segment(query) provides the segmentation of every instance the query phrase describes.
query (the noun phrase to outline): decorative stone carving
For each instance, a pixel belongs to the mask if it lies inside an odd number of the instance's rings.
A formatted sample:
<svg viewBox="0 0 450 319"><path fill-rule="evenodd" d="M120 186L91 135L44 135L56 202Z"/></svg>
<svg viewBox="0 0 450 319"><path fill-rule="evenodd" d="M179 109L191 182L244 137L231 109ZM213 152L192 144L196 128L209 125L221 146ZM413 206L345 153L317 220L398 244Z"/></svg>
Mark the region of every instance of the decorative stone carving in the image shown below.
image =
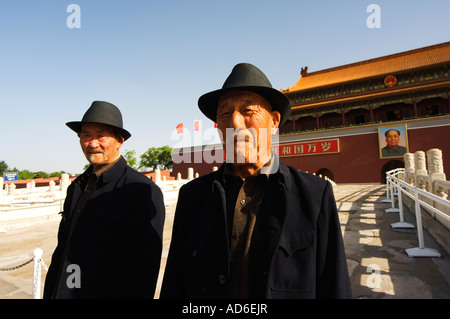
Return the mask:
<svg viewBox="0 0 450 319"><path fill-rule="evenodd" d="M419 176L424 175L422 176L427 176L428 174L426 168L426 161L425 152L421 151L417 151L414 153L415 173L415 186L419 188L424 188L419 181Z"/></svg>
<svg viewBox="0 0 450 319"><path fill-rule="evenodd" d="M410 153L405 153L403 157L404 157L405 169L405 181L410 184L413 185L415 184L415 177L414 173L415 171L414 154Z"/></svg>
<svg viewBox="0 0 450 319"><path fill-rule="evenodd" d="M430 185L432 189L430 190L434 193L438 192L433 182L437 180L446 180L446 177L444 173L443 166L442 155L442 151L438 149L431 149L427 151L427 158L429 178L429 185Z"/></svg>

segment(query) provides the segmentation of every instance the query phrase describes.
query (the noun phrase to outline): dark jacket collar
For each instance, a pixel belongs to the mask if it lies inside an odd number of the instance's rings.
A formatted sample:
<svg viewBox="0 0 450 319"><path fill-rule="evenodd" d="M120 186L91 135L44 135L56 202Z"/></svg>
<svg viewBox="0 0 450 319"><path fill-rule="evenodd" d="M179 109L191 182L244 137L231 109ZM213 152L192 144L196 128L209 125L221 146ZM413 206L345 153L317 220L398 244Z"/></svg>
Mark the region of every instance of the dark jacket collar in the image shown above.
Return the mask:
<svg viewBox="0 0 450 319"><path fill-rule="evenodd" d="M291 187L291 174L288 166L280 160L279 161L279 169L278 171L280 184L284 185L287 190L289 190Z"/></svg>
<svg viewBox="0 0 450 319"><path fill-rule="evenodd" d="M272 161L275 161L272 166L272 171L270 175L276 177L279 184L288 190L291 188L291 175L288 166L280 160L278 154L273 153ZM226 165L232 165L229 163L224 162L220 167L213 176L214 180L212 184L212 192L214 193L217 186L221 185L223 180L223 173L224 175ZM221 186L218 189L223 189Z"/></svg>
<svg viewBox="0 0 450 319"><path fill-rule="evenodd" d="M102 184L106 184L113 180L115 178L126 168L127 164L125 159L121 156L120 156L119 160L110 168L104 172L98 177L102 183ZM88 176L93 173L93 169L92 164L84 173L77 178L74 182L83 184L83 182L87 181Z"/></svg>
<svg viewBox="0 0 450 319"><path fill-rule="evenodd" d="M127 165L127 163L125 159L121 156L120 157L116 164L106 171L100 176L100 177L105 185L122 174Z"/></svg>

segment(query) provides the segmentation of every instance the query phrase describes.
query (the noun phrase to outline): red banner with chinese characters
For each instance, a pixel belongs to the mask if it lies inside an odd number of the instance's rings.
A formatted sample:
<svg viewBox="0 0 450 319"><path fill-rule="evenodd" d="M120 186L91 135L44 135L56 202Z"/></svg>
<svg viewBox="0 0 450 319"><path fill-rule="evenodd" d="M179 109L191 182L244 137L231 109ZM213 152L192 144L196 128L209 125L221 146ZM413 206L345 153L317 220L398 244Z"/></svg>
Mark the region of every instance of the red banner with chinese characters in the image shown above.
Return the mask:
<svg viewBox="0 0 450 319"><path fill-rule="evenodd" d="M330 139L314 141L294 143L290 144L285 144L279 145L279 157L291 156L314 155L323 154L336 153L340 152L339 138Z"/></svg>

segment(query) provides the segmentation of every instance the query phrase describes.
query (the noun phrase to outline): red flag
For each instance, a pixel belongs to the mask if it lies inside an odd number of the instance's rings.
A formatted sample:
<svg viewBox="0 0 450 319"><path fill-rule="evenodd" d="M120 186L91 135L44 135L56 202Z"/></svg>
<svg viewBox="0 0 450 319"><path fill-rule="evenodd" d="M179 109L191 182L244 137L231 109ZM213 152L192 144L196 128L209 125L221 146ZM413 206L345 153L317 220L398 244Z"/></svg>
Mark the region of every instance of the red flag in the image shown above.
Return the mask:
<svg viewBox="0 0 450 319"><path fill-rule="evenodd" d="M217 124L218 123L214 122L214 128L217 128Z"/></svg>
<svg viewBox="0 0 450 319"><path fill-rule="evenodd" d="M194 122L194 131L200 131L200 120L199 122L198 120Z"/></svg>
<svg viewBox="0 0 450 319"><path fill-rule="evenodd" d="M176 126L177 134L182 134L183 132L183 123L180 123Z"/></svg>

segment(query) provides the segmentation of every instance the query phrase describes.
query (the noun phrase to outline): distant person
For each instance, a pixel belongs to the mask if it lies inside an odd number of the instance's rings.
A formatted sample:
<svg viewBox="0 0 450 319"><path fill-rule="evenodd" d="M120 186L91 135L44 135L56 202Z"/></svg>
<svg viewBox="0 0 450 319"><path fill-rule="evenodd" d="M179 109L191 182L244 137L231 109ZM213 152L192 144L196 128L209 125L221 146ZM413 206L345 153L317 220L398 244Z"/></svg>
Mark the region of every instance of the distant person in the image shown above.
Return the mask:
<svg viewBox="0 0 450 319"><path fill-rule="evenodd" d="M165 213L162 193L159 187L146 177L131 168L120 154L119 150L122 145L131 135L123 126L120 110L112 104L100 101L94 101L80 122L70 122L65 124L78 134L82 150L90 164L89 168L69 186L58 234L58 244L53 254L51 264L45 281L44 298L153 298L159 272L162 247L162 235Z"/></svg>
<svg viewBox="0 0 450 319"><path fill-rule="evenodd" d="M400 131L393 129L391 129L385 132L386 142L386 146L382 148L382 157L392 157L403 156L406 152L406 147L399 145L400 133Z"/></svg>
<svg viewBox="0 0 450 319"><path fill-rule="evenodd" d="M202 95L198 102L200 110L218 126L227 160L218 170L189 182L180 189L169 252L160 297L181 299L210 298L256 299L271 298L351 298L351 290L338 214L331 184L320 178L285 165L276 154L271 153L271 138L289 117L291 110L288 98L281 92L273 88L265 75L253 65L244 63L235 66L221 89Z"/></svg>

